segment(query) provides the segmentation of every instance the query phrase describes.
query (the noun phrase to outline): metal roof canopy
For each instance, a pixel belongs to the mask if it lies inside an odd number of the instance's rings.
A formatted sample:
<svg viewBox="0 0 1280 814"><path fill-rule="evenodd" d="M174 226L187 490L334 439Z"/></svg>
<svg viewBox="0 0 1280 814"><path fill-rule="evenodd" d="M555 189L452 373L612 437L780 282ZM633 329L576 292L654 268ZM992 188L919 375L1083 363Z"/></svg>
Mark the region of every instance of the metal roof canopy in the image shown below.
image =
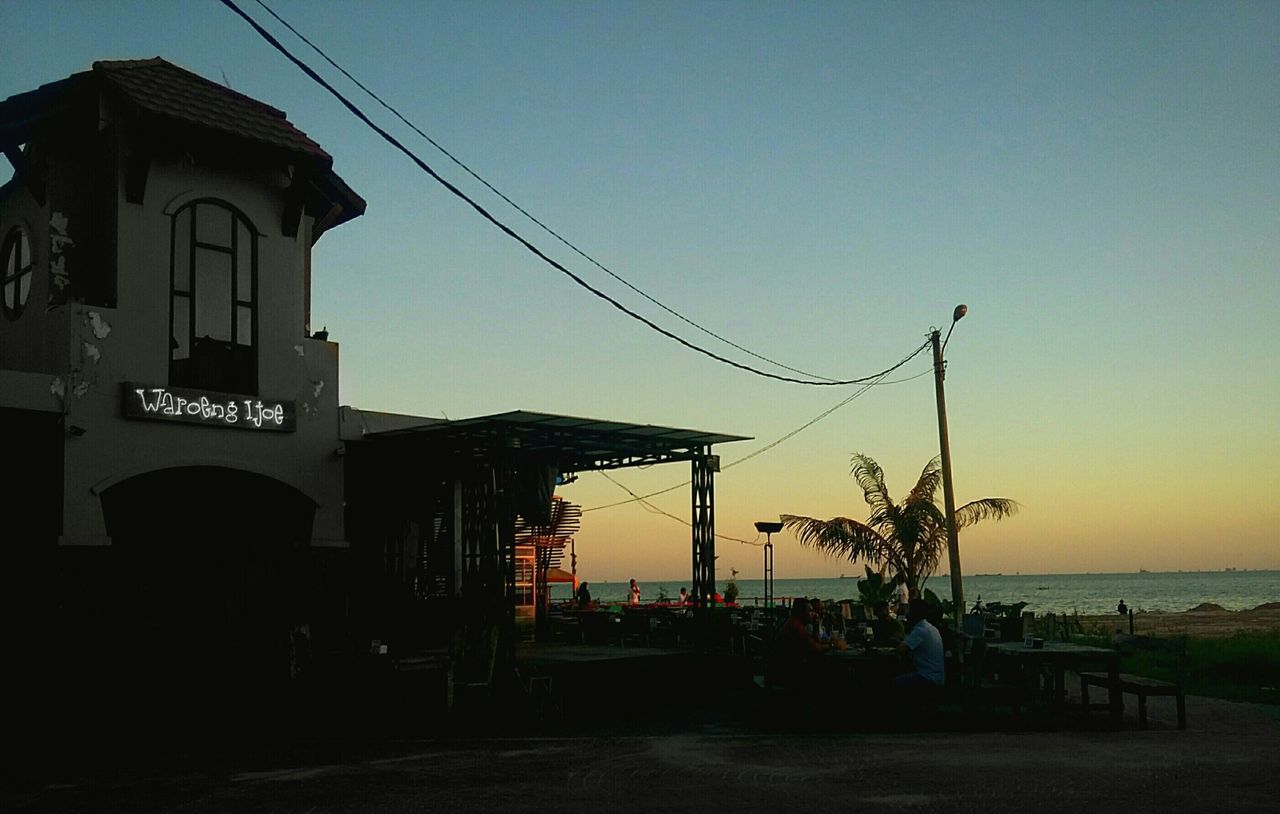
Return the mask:
<svg viewBox="0 0 1280 814"><path fill-rule="evenodd" d="M442 475L452 469L459 476L479 470L535 473L552 469L561 474L688 461L691 467L691 566L694 595L714 605L715 586L714 473L719 468L717 457L710 454L712 444L750 439L741 436L524 411L449 421L433 421L419 425L367 433L356 443L389 465L388 471L405 471L410 461ZM490 479L480 478L470 485L455 479L452 514L457 520L452 532L454 596L463 597L468 584L481 594L489 593L501 608L502 625L515 629L515 546L514 523L498 507L498 493L510 491ZM483 611L468 615L462 627L482 624L489 616ZM546 617L535 609L535 628L542 630Z"/></svg>
<svg viewBox="0 0 1280 814"><path fill-rule="evenodd" d="M604 470L688 460L704 456L707 448L714 444L751 439L747 437L686 429L608 421L526 411L513 411L501 414L435 423L367 434L364 439L380 444L391 443L408 447L414 451L475 460L487 459L496 451L542 454L553 459L562 473Z"/></svg>

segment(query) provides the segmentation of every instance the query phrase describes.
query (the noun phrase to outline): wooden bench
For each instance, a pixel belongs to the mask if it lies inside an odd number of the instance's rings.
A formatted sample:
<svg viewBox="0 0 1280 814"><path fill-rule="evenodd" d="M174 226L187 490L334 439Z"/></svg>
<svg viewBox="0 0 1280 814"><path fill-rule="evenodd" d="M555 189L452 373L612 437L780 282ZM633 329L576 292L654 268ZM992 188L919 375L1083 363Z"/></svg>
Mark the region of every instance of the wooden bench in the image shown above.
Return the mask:
<svg viewBox="0 0 1280 814"><path fill-rule="evenodd" d="M1174 681L1168 681L1155 679L1124 673L1119 674L1117 682L1121 692L1136 695L1139 703L1138 714L1139 728L1147 729L1147 698L1151 696L1172 696L1176 699L1178 729L1186 729L1185 699L1183 686L1185 673L1186 637L1159 638L1143 636L1120 635L1114 639L1122 655L1141 653L1155 654L1157 663L1173 668ZM1090 686L1108 688L1112 686L1108 674L1100 672L1082 672L1080 676L1082 706L1086 714L1091 708L1087 691Z"/></svg>

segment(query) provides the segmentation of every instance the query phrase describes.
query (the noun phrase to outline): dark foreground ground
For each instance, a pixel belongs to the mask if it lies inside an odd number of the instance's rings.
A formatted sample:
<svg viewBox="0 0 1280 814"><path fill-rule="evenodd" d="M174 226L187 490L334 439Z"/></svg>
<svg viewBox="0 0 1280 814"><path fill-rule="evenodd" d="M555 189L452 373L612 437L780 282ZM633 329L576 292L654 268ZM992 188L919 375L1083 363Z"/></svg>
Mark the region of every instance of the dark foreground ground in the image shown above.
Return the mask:
<svg viewBox="0 0 1280 814"><path fill-rule="evenodd" d="M752 720L690 715L677 722L659 715L621 723L578 719L540 728L543 736L505 734L486 737L322 736L294 739L258 735L223 744L142 743L126 728L105 735L74 761L59 761L54 750L10 762L0 798L0 810L11 812L557 812L825 811L1026 812L1272 812L1280 810L1280 708L1188 697L1189 730L1176 730L1172 705L1153 698L1151 729L1138 731L1129 705L1123 731L1107 731L1099 721L1020 722L974 732L946 719L923 731L848 732L840 725L785 731ZM847 704L833 700L825 724L853 717Z"/></svg>

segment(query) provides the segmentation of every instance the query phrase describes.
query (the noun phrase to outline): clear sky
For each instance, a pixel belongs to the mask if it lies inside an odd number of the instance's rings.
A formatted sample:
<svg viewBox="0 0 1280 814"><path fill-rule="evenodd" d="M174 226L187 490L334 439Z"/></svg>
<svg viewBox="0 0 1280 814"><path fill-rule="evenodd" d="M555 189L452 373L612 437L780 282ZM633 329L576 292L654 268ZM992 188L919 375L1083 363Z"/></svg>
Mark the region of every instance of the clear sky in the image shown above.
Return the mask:
<svg viewBox="0 0 1280 814"><path fill-rule="evenodd" d="M274 9L478 173L616 273L701 325L774 360L834 379L869 375L903 358L962 301L970 308L948 345L947 394L957 499L1010 496L1025 506L1016 518L961 532L964 573L1280 568L1280 73L1280 5L1273 2L743 3L270 2ZM341 402L362 408L455 418L525 409L753 436L717 449L726 465L795 429L853 393L764 380L693 354L615 311L524 251L393 151L215 0L123 2L2 2L5 50L0 99L88 68L95 59L162 57L278 107L335 157L335 170L370 202L367 215L323 237L315 253L314 323L342 345ZM717 476L717 531L756 541L752 522L786 513L867 517L861 494L847 472L854 450L878 459L900 497L938 449L933 383L925 355L892 378L922 377L873 389L784 444ZM578 541L580 575L588 579L688 579L689 529L634 504L587 513ZM671 330L741 361L753 361L662 313L524 220L326 67L322 72L437 169L575 272ZM805 550L786 532L775 537L778 578L852 574L858 567ZM613 478L642 494L686 480L686 464L614 472ZM600 474L587 474L560 494L589 508L627 498ZM718 572L760 577L760 548L721 540ZM653 500L680 518L690 515L687 489ZM268 27L317 68L321 59L273 22ZM255 0L239 0L264 25L269 19Z"/></svg>

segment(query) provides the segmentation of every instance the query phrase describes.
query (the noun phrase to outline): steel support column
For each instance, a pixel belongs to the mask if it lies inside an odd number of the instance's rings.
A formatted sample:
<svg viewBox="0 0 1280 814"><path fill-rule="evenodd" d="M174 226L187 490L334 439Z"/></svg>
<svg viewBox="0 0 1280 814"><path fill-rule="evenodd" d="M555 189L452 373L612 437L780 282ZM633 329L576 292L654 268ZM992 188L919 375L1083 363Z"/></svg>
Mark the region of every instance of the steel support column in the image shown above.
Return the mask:
<svg viewBox="0 0 1280 814"><path fill-rule="evenodd" d="M510 464L495 474L498 496L496 505L495 530L501 587L497 594L499 615L505 637L503 645L510 645L514 653L516 574L515 537L515 511L512 492L512 474Z"/></svg>
<svg viewBox="0 0 1280 814"><path fill-rule="evenodd" d="M769 536L764 547L764 603L766 607L772 607L774 595L774 549Z"/></svg>
<svg viewBox="0 0 1280 814"><path fill-rule="evenodd" d="M691 491L692 501L691 525L692 529L693 592L699 603L706 605L711 604L716 590L715 557L714 491L713 481L714 472L718 467L718 457L709 454L710 448L705 446L691 461L692 477Z"/></svg>

